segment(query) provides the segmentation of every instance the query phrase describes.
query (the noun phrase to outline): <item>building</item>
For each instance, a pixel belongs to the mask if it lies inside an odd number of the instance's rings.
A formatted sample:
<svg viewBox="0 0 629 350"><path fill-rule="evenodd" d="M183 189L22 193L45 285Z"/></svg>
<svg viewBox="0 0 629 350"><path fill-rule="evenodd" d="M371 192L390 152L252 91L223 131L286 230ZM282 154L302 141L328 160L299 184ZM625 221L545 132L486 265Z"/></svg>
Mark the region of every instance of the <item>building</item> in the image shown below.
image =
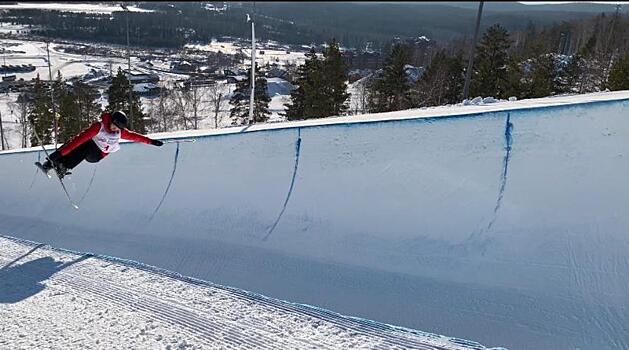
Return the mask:
<svg viewBox="0 0 629 350"><path fill-rule="evenodd" d="M146 73L136 72L132 71L130 77L127 73L127 78L129 79L132 84L150 83L157 84L160 80L160 79L158 75L153 73Z"/></svg>
<svg viewBox="0 0 629 350"><path fill-rule="evenodd" d="M159 95L160 91L160 87L157 85L153 83L141 83L137 84L134 84L133 89L133 91L137 93L138 95L147 97Z"/></svg>

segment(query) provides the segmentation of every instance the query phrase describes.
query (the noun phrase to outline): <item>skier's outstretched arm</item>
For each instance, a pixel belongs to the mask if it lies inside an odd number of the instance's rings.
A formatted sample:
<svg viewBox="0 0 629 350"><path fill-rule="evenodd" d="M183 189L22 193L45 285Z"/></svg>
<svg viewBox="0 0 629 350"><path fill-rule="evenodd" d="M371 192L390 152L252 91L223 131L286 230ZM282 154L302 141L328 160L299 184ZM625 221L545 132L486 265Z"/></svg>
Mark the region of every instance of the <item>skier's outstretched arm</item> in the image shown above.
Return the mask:
<svg viewBox="0 0 629 350"><path fill-rule="evenodd" d="M163 142L159 140L154 140L141 134L126 129L122 129L121 132L121 138L135 142L137 142L154 145L157 146L162 146Z"/></svg>
<svg viewBox="0 0 629 350"><path fill-rule="evenodd" d="M61 147L58 149L59 153L63 156L67 155L79 146L93 137L98 134L100 130L101 124L100 122L94 122L91 126L83 131Z"/></svg>

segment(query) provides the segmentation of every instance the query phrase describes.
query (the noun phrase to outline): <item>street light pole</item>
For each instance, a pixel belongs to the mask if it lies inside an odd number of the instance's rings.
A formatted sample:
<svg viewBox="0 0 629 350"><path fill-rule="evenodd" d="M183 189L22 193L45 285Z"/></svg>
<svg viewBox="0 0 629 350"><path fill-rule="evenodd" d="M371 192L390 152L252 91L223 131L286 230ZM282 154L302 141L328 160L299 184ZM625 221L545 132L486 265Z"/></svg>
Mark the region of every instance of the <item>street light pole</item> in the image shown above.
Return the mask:
<svg viewBox="0 0 629 350"><path fill-rule="evenodd" d="M55 150L58 146L58 117L56 112L56 108L54 98L54 85L52 72L51 68L51 64L49 48L49 42L46 42L46 46L48 63L49 74L50 84L50 95L52 107L53 117L54 136Z"/></svg>
<svg viewBox="0 0 629 350"><path fill-rule="evenodd" d="M256 56L255 33L254 19L255 13L255 1L254 4L254 9L253 13L251 17L251 32L252 38L251 61L251 87L250 100L249 117L248 124L251 125L254 120L254 111L255 103L254 105L255 85L255 66Z"/></svg>
<svg viewBox="0 0 629 350"><path fill-rule="evenodd" d="M133 129L133 118L132 101L132 97L133 85L131 81L131 74L130 51L129 27L129 16L130 12L126 4L121 4L121 7L125 10L126 14L126 26L127 46L127 50L128 72L127 77L129 85L129 97L128 95L129 103L129 129Z"/></svg>
<svg viewBox="0 0 629 350"><path fill-rule="evenodd" d="M469 96L469 90L474 57L475 53L475 48L476 48L479 29L482 12L484 1L480 1L476 21L476 26L474 35L473 39L473 43L468 62L468 66L466 72L466 76L465 80L464 89L463 100L467 99Z"/></svg>
<svg viewBox="0 0 629 350"><path fill-rule="evenodd" d="M1 112L0 113L0 139L1 149L4 150L5 150L5 141L3 129L2 123L2 119ZM7 145L8 147L8 143L7 141Z"/></svg>

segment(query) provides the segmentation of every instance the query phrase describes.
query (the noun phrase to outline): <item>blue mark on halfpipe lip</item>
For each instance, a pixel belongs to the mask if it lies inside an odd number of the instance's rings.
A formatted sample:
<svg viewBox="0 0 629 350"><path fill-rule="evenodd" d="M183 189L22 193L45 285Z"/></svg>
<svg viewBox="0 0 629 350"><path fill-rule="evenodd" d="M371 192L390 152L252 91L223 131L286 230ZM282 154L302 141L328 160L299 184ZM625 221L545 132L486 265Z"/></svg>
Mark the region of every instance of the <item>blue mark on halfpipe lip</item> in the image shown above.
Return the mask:
<svg viewBox="0 0 629 350"><path fill-rule="evenodd" d="M301 128L297 128L298 136L296 143L295 156L295 164L290 186L284 203L282 209L277 218L271 227L266 235L262 240L267 240L272 233L275 229L287 207L287 205L291 197L295 182L298 169L299 160L300 156L301 134Z"/></svg>
<svg viewBox="0 0 629 350"><path fill-rule="evenodd" d="M174 164L170 179L167 186L165 191L158 205L157 206L149 219L149 221L151 221L162 205L168 193L173 181L176 172L180 148L180 144L178 143L177 143L174 161Z"/></svg>
<svg viewBox="0 0 629 350"><path fill-rule="evenodd" d="M510 113L507 113L507 118L505 126L505 155L503 159L503 171L501 177L501 184L498 197L495 205L492 219L486 228L486 231L491 229L497 218L497 214L501 206L501 203L504 196L504 193L507 181L508 169L510 158L511 149L512 143L512 133L513 125L510 120Z"/></svg>

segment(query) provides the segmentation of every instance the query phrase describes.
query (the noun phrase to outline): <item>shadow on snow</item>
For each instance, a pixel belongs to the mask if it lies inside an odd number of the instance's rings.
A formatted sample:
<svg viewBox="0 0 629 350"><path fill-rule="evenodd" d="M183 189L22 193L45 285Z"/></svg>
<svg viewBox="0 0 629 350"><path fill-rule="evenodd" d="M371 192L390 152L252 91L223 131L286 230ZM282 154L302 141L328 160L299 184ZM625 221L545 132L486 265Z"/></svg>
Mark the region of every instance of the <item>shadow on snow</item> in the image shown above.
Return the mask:
<svg viewBox="0 0 629 350"><path fill-rule="evenodd" d="M92 255L84 255L72 261L64 263L56 260L49 256L43 257L23 263L24 264L14 265L19 261L37 250L41 245L35 247L28 252L0 268L0 304L9 303L16 303L35 295L46 288L44 282L58 272L90 257Z"/></svg>

